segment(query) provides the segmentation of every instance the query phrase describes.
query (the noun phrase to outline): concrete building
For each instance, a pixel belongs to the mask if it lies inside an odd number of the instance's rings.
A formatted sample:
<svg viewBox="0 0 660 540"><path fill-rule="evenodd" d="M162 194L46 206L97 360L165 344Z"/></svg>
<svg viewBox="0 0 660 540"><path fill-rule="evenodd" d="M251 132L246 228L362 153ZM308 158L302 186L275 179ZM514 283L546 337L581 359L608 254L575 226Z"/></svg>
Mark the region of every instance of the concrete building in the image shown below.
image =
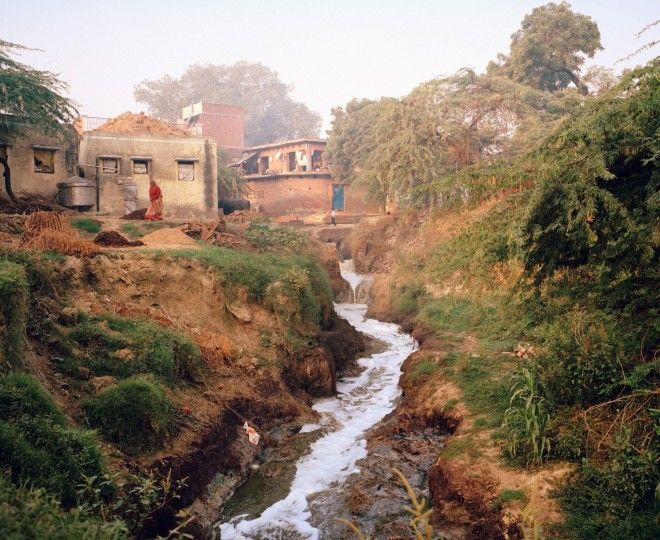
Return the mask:
<svg viewBox="0 0 660 540"><path fill-rule="evenodd" d="M252 208L273 215L279 215L293 213L329 212L333 209L353 214L378 213L378 207L364 202L362 193L352 189L348 183L334 181L324 159L326 141L319 139L300 139L249 148L231 165L239 168L249 188L249 197Z"/></svg>
<svg viewBox="0 0 660 540"><path fill-rule="evenodd" d="M193 135L204 138L209 138L215 141L219 150L223 150L231 159L241 155L245 146L244 135L245 111L241 107L232 105L204 102L199 102L184 108L181 117L186 126Z"/></svg>
<svg viewBox="0 0 660 540"><path fill-rule="evenodd" d="M0 141L0 154L7 162L10 168L12 189L16 195L26 194L39 195L49 200L53 200L58 192L57 184L73 175L77 156L77 149L75 132L71 131L70 137L57 137L49 136L35 129L25 128L23 136L7 141ZM4 182L0 182L0 195L6 197ZM4 172L0 165L0 175Z"/></svg>
<svg viewBox="0 0 660 540"><path fill-rule="evenodd" d="M163 192L164 217L191 219L213 218L218 215L217 196L217 165L216 144L213 140L190 137L154 136L92 132L84 132L80 145L80 162L85 178L98 181L98 211L115 215L124 215L130 211L148 206L149 179L155 180Z"/></svg>

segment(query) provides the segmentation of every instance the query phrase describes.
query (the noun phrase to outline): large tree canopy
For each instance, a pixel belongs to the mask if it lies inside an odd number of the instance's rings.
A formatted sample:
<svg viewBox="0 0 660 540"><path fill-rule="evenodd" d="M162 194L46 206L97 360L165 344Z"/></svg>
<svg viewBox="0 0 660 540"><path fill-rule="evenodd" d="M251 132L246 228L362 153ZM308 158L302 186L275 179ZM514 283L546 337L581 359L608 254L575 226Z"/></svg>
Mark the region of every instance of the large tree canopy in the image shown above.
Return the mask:
<svg viewBox="0 0 660 540"><path fill-rule="evenodd" d="M243 61L232 65L192 64L178 79L167 75L157 80L143 81L135 87L134 93L136 101L148 104L150 114L173 121L180 116L182 107L204 100L243 106L247 114L245 135L247 145L263 144L287 138L318 137L322 118L304 104L293 100L290 96L292 86L281 82L277 73L260 63L250 63Z"/></svg>
<svg viewBox="0 0 660 540"><path fill-rule="evenodd" d="M572 83L584 94L588 93L588 87L580 81L579 73L586 56L590 58L594 56L595 52L602 49L598 27L591 17L573 12L569 4L564 2L560 4L550 3L532 10L522 21L521 28L512 35L509 56L499 55L499 63L490 62L489 73L501 72L518 82L544 90L553 91L566 88Z"/></svg>
<svg viewBox="0 0 660 540"><path fill-rule="evenodd" d="M328 157L336 177L342 180L352 180L370 198L382 204L394 196L403 205L426 205L447 196L448 191L456 191L456 174L469 167L491 162L502 157L515 157L532 147L547 130L571 105L571 97L542 91L515 82L501 76L475 74L472 70L464 69L451 77L439 78L421 84L403 99L386 98L379 101L353 100L344 107L333 109L333 122L328 145Z"/></svg>
<svg viewBox="0 0 660 540"><path fill-rule="evenodd" d="M56 134L63 131L67 125L73 122L78 115L73 102L60 94L66 91L67 86L54 73L34 69L14 59L14 56L22 50L29 50L24 46L0 40L0 141L7 141L19 134L22 127L28 126L38 128L49 134Z"/></svg>
<svg viewBox="0 0 660 540"><path fill-rule="evenodd" d="M63 133L78 115L75 106L71 100L61 95L67 89L66 85L54 73L34 69L27 65L17 61L13 57L22 50L28 50L24 46L0 40L0 142L8 142L21 134L24 128L31 127L52 135ZM1 155L0 162L4 166L5 188L10 198L15 200L11 185L9 164Z"/></svg>

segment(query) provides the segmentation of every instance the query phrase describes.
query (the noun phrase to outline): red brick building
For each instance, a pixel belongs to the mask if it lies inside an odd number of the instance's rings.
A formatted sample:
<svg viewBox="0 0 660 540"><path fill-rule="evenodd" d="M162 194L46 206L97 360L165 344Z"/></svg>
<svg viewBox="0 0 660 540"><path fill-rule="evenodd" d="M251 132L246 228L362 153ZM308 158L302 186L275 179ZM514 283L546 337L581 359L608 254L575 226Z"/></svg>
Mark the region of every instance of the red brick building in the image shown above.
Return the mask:
<svg viewBox="0 0 660 540"><path fill-rule="evenodd" d="M347 182L335 182L324 159L326 141L319 139L300 139L253 147L245 150L240 159L235 161L232 165L239 168L247 183L252 208L273 215L296 213L330 212L333 208L350 214L377 213L378 209L376 205L364 203L362 193L352 189Z"/></svg>
<svg viewBox="0 0 660 540"><path fill-rule="evenodd" d="M204 102L199 102L182 109L182 119L195 136L203 138L210 138L216 142L218 149L223 149L232 158L240 156L245 146L244 135L245 111L241 107L232 105Z"/></svg>

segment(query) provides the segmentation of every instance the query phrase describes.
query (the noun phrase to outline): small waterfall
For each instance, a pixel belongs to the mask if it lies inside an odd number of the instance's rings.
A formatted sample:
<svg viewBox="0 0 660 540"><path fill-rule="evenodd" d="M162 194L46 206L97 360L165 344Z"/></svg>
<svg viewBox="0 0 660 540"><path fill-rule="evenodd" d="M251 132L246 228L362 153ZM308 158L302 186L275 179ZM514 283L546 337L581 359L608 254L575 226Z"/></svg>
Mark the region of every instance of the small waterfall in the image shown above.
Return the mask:
<svg viewBox="0 0 660 540"><path fill-rule="evenodd" d="M348 259L339 263L341 275L349 284L351 288L351 303L358 304L365 304L368 302L370 289L373 279L371 276L360 275L355 272L354 263L352 259Z"/></svg>

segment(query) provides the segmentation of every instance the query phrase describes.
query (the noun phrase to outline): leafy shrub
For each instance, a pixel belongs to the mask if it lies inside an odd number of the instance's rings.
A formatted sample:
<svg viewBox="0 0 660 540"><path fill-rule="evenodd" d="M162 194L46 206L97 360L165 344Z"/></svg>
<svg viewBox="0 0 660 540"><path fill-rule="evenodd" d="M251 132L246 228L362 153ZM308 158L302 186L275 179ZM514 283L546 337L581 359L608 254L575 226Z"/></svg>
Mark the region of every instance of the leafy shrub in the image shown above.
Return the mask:
<svg viewBox="0 0 660 540"><path fill-rule="evenodd" d="M127 453L134 454L152 450L161 446L168 435L172 434L176 428L174 405L164 392L162 387L150 377L137 376L121 382L117 385L106 389L97 396L86 401L83 406L90 425L99 428L106 437Z"/></svg>
<svg viewBox="0 0 660 540"><path fill-rule="evenodd" d="M419 308L419 300L426 295L426 289L422 282L414 281L409 283L404 284L398 292L398 299L397 303L398 311L405 315L415 314Z"/></svg>
<svg viewBox="0 0 660 540"><path fill-rule="evenodd" d="M544 398L540 397L538 379L533 368L523 367L514 374L514 383L511 389L510 407L505 411L503 427L508 437L508 453L512 458L522 457L527 463L540 464L550 450L550 441L546 431L550 416L547 412Z"/></svg>
<svg viewBox="0 0 660 540"><path fill-rule="evenodd" d="M270 226L267 222L260 220L253 220L245 231L245 235L248 241L255 247L263 249L268 248L289 248L293 250L302 248L305 244L305 239L301 234L289 227L279 226Z"/></svg>
<svg viewBox="0 0 660 540"><path fill-rule="evenodd" d="M126 529L120 521L103 522L87 515L83 508L77 507L67 511L62 508L58 500L41 488L32 488L22 485L14 485L4 474L0 473L0 529L4 538L14 540L33 538L56 540L120 540L128 537Z"/></svg>
<svg viewBox="0 0 660 540"><path fill-rule="evenodd" d="M20 366L22 359L22 352L27 322L28 300L28 284L25 269L20 265L12 262L0 260L0 345L0 363L6 364L10 366Z"/></svg>
<svg viewBox="0 0 660 540"><path fill-rule="evenodd" d="M95 234L101 231L101 224L97 221L93 219L84 217L74 218L71 222L72 226L82 231Z"/></svg>
<svg viewBox="0 0 660 540"><path fill-rule="evenodd" d="M584 422L582 418L575 418L575 409L571 408L565 408L554 411L551 417L547 427L548 436L552 442L551 455L556 458L577 461L586 456L586 436Z"/></svg>
<svg viewBox="0 0 660 540"><path fill-rule="evenodd" d="M53 399L32 376L22 373L13 373L0 378L0 420L8 421L23 415L30 417L43 417L51 419L55 423L62 426L66 425L66 419L55 403Z"/></svg>
<svg viewBox="0 0 660 540"><path fill-rule="evenodd" d="M70 331L69 339L83 347L86 352L82 362L98 375L108 374L123 378L142 373L150 373L171 385L182 381L199 382L201 378L202 363L200 350L188 337L176 331L162 328L150 321L130 319L108 315L99 317L85 317ZM135 353L131 360L120 360L113 355L120 349L129 349Z"/></svg>
<svg viewBox="0 0 660 540"><path fill-rule="evenodd" d="M60 499L66 507L76 504L75 486L86 476L102 474L104 467L102 456L93 432L68 427L65 418L48 395L35 380L26 375L14 374L0 379L0 464L9 470L14 481L25 482L43 488Z"/></svg>
<svg viewBox="0 0 660 540"><path fill-rule="evenodd" d="M649 453L640 456L633 448L620 452L616 457L600 468L585 462L559 491L559 501L565 513L565 521L560 528L560 533L566 537L578 540L590 540L594 538L606 538L646 540L660 537L660 525L657 521L655 509L655 492L658 480L657 457Z"/></svg>
<svg viewBox="0 0 660 540"><path fill-rule="evenodd" d="M520 490L510 489L503 489L496 497L491 504L491 510L496 511L500 511L503 505L509 502L514 501L518 501L524 504L527 500L527 497L524 492Z"/></svg>
<svg viewBox="0 0 660 540"><path fill-rule="evenodd" d="M597 312L576 311L558 319L550 328L546 341L546 352L539 360L541 369L540 376L544 393L550 402L555 405L591 404L608 397L616 391L622 380L622 361L619 341L615 336L611 324L604 314Z"/></svg>
<svg viewBox="0 0 660 540"><path fill-rule="evenodd" d="M299 299L308 302L308 306L298 306L299 311L305 310L309 317L319 315L321 320L327 320L332 310L332 292L327 274L316 260L306 255L281 255L248 253L215 246L208 246L197 250L174 250L168 254L178 258L195 259L214 268L225 286L244 286L247 290L249 299L254 302L267 303L267 291L270 285L279 281L292 269L305 270L309 279L309 285L302 293ZM314 320L313 323L318 324L320 320Z"/></svg>

